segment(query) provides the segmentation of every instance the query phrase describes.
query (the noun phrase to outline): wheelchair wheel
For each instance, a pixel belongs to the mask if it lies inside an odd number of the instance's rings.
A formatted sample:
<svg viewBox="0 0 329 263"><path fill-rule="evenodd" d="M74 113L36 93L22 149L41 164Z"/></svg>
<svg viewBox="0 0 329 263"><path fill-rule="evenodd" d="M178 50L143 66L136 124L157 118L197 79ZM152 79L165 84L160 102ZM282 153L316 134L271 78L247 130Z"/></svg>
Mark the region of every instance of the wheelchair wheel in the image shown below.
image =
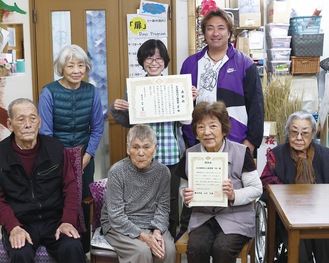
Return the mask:
<svg viewBox="0 0 329 263"><path fill-rule="evenodd" d="M259 263L264 263L266 258L265 259L266 245L266 241L267 221L267 216L266 205L263 201L259 200L256 203L256 231L255 244L255 248L256 262Z"/></svg>

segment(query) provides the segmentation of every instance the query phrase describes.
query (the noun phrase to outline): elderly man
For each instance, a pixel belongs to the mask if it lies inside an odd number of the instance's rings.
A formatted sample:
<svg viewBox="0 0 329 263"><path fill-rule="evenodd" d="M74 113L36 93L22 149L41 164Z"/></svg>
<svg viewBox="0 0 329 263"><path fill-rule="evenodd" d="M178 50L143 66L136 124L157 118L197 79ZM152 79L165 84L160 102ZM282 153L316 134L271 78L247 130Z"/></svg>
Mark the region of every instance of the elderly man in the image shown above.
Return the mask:
<svg viewBox="0 0 329 263"><path fill-rule="evenodd" d="M156 134L148 125L137 125L130 129L127 138L127 151L128 157L118 162L112 166L109 172L107 186L107 193L102 211L101 218L102 230L107 240L115 249L119 256L119 262L141 262L145 263L160 262L166 262L171 263L175 261L175 249L172 237L168 230L169 221L170 199L170 171L166 166L159 163L153 159L156 152Z"/></svg>
<svg viewBox="0 0 329 263"><path fill-rule="evenodd" d="M29 99L20 98L9 104L7 125L12 134L0 143L0 223L2 227L3 243L8 252L11 262L24 263L34 262L35 252L39 245L44 245L51 256L58 262L86 262L85 256L82 247L79 234L75 227L77 223L77 206L78 202L77 183L66 152L61 142L54 138L38 134L41 122L35 104Z"/></svg>

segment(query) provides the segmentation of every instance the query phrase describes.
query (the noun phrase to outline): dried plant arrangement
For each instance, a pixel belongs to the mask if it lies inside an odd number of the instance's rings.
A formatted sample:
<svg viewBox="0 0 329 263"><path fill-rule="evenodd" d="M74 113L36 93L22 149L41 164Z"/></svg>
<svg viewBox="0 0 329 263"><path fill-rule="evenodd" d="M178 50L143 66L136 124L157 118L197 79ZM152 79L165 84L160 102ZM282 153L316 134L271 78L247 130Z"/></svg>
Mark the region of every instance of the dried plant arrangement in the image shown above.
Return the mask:
<svg viewBox="0 0 329 263"><path fill-rule="evenodd" d="M291 88L292 75L275 75L275 74L271 76L267 85L263 86L264 100L264 120L269 121L276 122L277 134L277 139L279 144L283 143L285 136L284 127L289 115L296 111L302 110L302 102L303 94L297 95L293 93L293 97L291 93Z"/></svg>

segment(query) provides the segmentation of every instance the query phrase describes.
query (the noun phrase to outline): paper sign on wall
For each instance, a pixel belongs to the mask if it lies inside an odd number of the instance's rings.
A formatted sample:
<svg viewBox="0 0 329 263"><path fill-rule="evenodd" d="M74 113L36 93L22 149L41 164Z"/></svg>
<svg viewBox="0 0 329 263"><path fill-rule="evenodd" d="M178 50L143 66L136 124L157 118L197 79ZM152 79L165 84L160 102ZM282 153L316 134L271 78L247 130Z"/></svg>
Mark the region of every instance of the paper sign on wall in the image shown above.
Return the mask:
<svg viewBox="0 0 329 263"><path fill-rule="evenodd" d="M147 1L141 1L140 4L139 14L153 16L167 18L168 4L163 4L155 2Z"/></svg>
<svg viewBox="0 0 329 263"><path fill-rule="evenodd" d="M138 64L137 57L137 52L139 48L146 40L151 39L160 39L167 47L167 39L168 35L167 24L167 18L165 17L135 14L128 14L127 17L128 46L128 54L129 74L129 78L137 77L141 77L145 76L145 73L141 66ZM168 69L163 70L163 75L168 75Z"/></svg>

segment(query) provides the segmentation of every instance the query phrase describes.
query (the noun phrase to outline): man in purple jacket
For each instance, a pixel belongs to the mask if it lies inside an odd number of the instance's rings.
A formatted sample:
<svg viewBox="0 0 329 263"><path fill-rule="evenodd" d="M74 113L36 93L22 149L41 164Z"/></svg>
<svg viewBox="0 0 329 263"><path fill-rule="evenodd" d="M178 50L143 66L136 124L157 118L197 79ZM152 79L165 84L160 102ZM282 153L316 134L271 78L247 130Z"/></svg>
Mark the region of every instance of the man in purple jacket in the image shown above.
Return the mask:
<svg viewBox="0 0 329 263"><path fill-rule="evenodd" d="M185 60L181 69L181 74L191 74L192 80L192 85L198 89L198 96L196 99L196 104L205 101L212 103L221 99L225 103L230 117L231 127L230 133L226 136L229 140L244 144L249 148L252 154L261 145L263 134L264 112L264 102L262 88L259 74L256 66L251 58L233 47L230 41L234 31L234 23L224 10L216 9L208 12L201 22L201 26L207 45L204 49L197 53L192 55ZM197 144L197 139L192 131L191 125L186 125L182 127L183 135L188 148ZM181 227L180 232L176 238L186 231L188 222L190 215L189 210L184 207L181 217Z"/></svg>
<svg viewBox="0 0 329 263"><path fill-rule="evenodd" d="M203 19L201 25L202 29L207 45L203 50L187 58L184 62L181 69L181 74L192 74L192 85L197 87L199 95L196 100L196 104L202 101L213 102L219 100L224 101L229 112L232 128L227 138L233 141L245 144L249 147L252 153L260 146L263 135L264 109L264 104L262 88L259 74L256 66L251 58L234 48L230 41L234 30L234 26L230 17L223 10L217 9L209 12ZM189 126L185 126L183 130L188 147L195 145L195 138Z"/></svg>

